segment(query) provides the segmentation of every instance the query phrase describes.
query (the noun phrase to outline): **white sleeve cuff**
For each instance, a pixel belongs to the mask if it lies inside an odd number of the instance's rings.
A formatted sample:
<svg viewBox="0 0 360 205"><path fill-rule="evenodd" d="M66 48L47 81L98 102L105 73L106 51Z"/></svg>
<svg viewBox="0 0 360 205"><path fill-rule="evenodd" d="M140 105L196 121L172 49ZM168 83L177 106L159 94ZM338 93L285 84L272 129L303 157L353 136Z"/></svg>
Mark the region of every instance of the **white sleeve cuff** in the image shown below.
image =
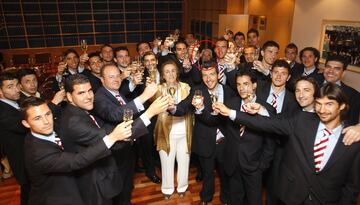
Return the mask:
<svg viewBox="0 0 360 205"><path fill-rule="evenodd" d="M236 111L235 110L231 110L229 116L229 117L233 122L235 120L236 116Z"/></svg>
<svg viewBox="0 0 360 205"><path fill-rule="evenodd" d="M146 127L151 124L151 122L145 114L142 114L140 117L140 118L143 122Z"/></svg>
<svg viewBox="0 0 360 205"><path fill-rule="evenodd" d="M108 136L107 134L104 138L103 136L103 141L108 149L110 149L114 143L110 142L108 138Z"/></svg>
<svg viewBox="0 0 360 205"><path fill-rule="evenodd" d="M143 105L140 101L139 97L136 97L134 100L135 105L138 110L138 112L140 112L144 110L145 109Z"/></svg>
<svg viewBox="0 0 360 205"><path fill-rule="evenodd" d="M136 86L131 79L129 82L129 88L130 92L133 92L136 87Z"/></svg>

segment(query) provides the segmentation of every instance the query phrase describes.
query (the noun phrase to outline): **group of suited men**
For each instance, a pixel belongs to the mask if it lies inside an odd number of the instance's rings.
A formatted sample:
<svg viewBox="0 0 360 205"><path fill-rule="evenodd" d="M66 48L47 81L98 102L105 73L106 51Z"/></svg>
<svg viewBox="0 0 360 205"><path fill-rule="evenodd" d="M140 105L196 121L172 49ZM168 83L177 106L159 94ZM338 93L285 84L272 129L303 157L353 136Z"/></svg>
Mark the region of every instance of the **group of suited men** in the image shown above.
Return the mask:
<svg viewBox="0 0 360 205"><path fill-rule="evenodd" d="M175 115L182 115L188 112L194 112L195 118L192 140L192 152L197 155L203 177L203 186L200 193L201 205L212 201L215 190L213 169L218 169L221 185L220 198L223 204L261 204L262 182L266 172L267 199L269 204L355 204L360 190L360 168L359 121L360 99L358 92L340 81L347 64L340 56L330 56L327 62L338 62L340 66L331 68L332 71L321 73L317 67L319 58L318 51L313 48L305 48L300 53L301 64L294 60L289 63L283 60L277 60L279 45L273 41L268 41L261 47L261 57L259 61L252 59L245 49L252 51L258 49L255 44L244 48L242 63L227 59L228 40L222 38L217 40L211 59L192 62L191 67L183 66L189 42L179 41L168 51L153 52L148 42L141 42L136 47L145 67L144 75L139 79L126 71L130 64L129 52L126 47L113 48L109 45L104 45L99 53L79 56L75 50L66 50L64 57L69 60L59 67L60 72L53 78L55 95L46 103L37 92L36 74L30 69L21 69L15 73L7 72L0 73L0 126L1 140L15 176L21 187L21 204L130 204L135 159L133 148L134 142L146 137L152 139L152 128L156 114L167 111L169 96L162 96L151 103L147 102L157 91L157 82L146 80L147 70L154 62L159 69L164 61L171 60L178 65L180 81L188 83L192 89L188 97L177 105ZM296 83L299 78L311 78L323 87L311 97L317 98L313 110L303 110L295 99ZM318 133L324 127L333 130L337 137L328 153L328 159L319 167L315 166L313 150ZM123 112L126 107L134 110L134 121L123 122ZM201 90L203 99L199 106L192 102L195 90ZM217 92L217 103L212 103L210 95ZM88 62L89 69L79 66L79 61ZM297 50L295 44L289 44L286 51ZM348 133L343 132L344 127L355 125ZM353 138L346 146L344 134ZM329 113L322 113L320 106L328 107ZM308 70L307 63L312 59L315 63ZM245 102L254 105L249 107ZM144 160L148 164L154 163Z"/></svg>

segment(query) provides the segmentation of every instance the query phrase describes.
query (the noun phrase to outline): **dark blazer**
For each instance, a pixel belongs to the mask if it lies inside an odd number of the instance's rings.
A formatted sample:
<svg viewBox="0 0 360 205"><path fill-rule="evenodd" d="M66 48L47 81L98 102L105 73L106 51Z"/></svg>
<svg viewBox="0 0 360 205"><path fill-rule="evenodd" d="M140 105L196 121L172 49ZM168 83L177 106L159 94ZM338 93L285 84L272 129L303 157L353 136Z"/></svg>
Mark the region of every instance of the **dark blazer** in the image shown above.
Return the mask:
<svg viewBox="0 0 360 205"><path fill-rule="evenodd" d="M279 179L277 182L277 194L282 201L287 204L300 204L310 195L325 204L338 205L343 205L356 204L356 200L360 189L360 181L359 177L360 169L360 143L357 143L350 146L345 146L342 141L344 136L341 135L329 160L323 169L318 173L315 172L315 168L313 152L314 143L318 126L320 121L318 117L315 113L301 112L292 118L282 120L257 116L251 117L244 113L237 112L236 121L254 129L265 132L272 132L279 135L285 135L289 137L289 141L286 145L282 163L280 168Z"/></svg>
<svg viewBox="0 0 360 205"><path fill-rule="evenodd" d="M208 157L212 155L215 150L216 142L216 132L218 127L226 138L226 130L224 124L224 117L220 115L211 115L212 109L212 105L209 93L207 87L203 84L191 90L191 91L187 98L186 98L177 105L176 111L174 115L183 115L189 111L194 109L191 103L193 98L194 90L198 89L202 91L202 94L204 98L204 109L201 114L195 114L195 122L193 130L192 145L192 151L200 156L204 157ZM223 84L224 94L224 103L233 98L238 98L237 94L229 87Z"/></svg>
<svg viewBox="0 0 360 205"><path fill-rule="evenodd" d="M293 67L291 70L291 77L288 82L287 85L287 87L290 91L294 92L295 88L295 84L296 80L298 80L302 75L304 71L304 65L301 64L301 66ZM319 69L317 67L312 74L311 72L311 74L307 76L310 77L314 78L319 85L322 85L323 81L323 74L321 73L319 73Z"/></svg>
<svg viewBox="0 0 360 205"><path fill-rule="evenodd" d="M269 167L274 155L275 147L275 142L271 137L267 137L268 133L259 131L255 129L248 128L246 127L242 136L240 137L240 123L235 123L229 119L227 119L226 126L227 133L226 138L227 136L224 158L226 159L224 163L227 174L231 176L234 172L237 165L240 164L241 170L246 173L250 174L258 170L263 171ZM225 103L228 107L237 111L240 111L241 105L242 100L234 98L229 101L231 102ZM266 102L261 100L257 98L256 102L264 106L267 110L270 116L274 116L276 112L274 108Z"/></svg>
<svg viewBox="0 0 360 205"><path fill-rule="evenodd" d="M91 71L87 69L86 69L81 73L84 75L88 78L92 87L94 93L96 93L96 92L102 85L102 83L100 79L91 73Z"/></svg>
<svg viewBox="0 0 360 205"><path fill-rule="evenodd" d="M55 143L37 138L30 134L28 134L25 139L25 144L24 148L26 169L29 175L29 179L31 183L30 196L29 205L70 205L74 204L81 205L85 205L85 203L82 199L72 171L86 167L98 159L110 155L111 153L102 140L100 140L92 146L90 146L80 152L76 153L63 152L59 146Z"/></svg>
<svg viewBox="0 0 360 205"><path fill-rule="evenodd" d="M351 87L346 85L345 83L341 82L341 86L340 87L343 92L348 96L349 103L349 107L346 123L350 125L355 125L359 123L360 109L360 93Z"/></svg>
<svg viewBox="0 0 360 205"><path fill-rule="evenodd" d="M126 103L126 105L121 106L117 99L106 89L102 86L95 95L93 113L104 121L104 126L107 131L112 130L115 126L123 121L123 112L125 108L133 109L134 115L134 122L132 126L132 138L134 139L139 137L147 133L146 127L141 119L136 117L140 111L136 107L134 101L127 102L126 97L122 96L123 99Z"/></svg>
<svg viewBox="0 0 360 205"><path fill-rule="evenodd" d="M111 203L111 198L117 195L122 189L122 182L123 180L119 172L115 161L112 156L109 156L97 161L90 166L87 167L76 172L76 180L79 187L80 193L86 204L107 204ZM60 122L59 136L60 136L66 152L71 152L75 153L80 152L95 143L106 135L106 130L97 127L86 111L72 105L73 104L68 104L64 110Z"/></svg>
<svg viewBox="0 0 360 205"><path fill-rule="evenodd" d="M4 102L0 101L0 143L3 147L4 151L8 158L11 167L15 177L18 183L22 185L27 183L27 179L25 174L24 159L24 150L23 148L24 144L24 140L27 130L21 123L22 117L20 111L11 106Z"/></svg>

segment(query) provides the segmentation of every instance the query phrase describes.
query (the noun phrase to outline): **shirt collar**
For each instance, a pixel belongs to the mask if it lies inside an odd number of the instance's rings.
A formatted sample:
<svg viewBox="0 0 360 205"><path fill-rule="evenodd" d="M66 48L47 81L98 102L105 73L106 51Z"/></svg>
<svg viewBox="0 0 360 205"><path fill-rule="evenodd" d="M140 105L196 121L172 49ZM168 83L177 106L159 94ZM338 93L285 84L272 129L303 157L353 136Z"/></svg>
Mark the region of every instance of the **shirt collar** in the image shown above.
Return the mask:
<svg viewBox="0 0 360 205"><path fill-rule="evenodd" d="M120 92L115 92L106 88L107 87L103 87L108 91L115 97L120 94L118 93Z"/></svg>
<svg viewBox="0 0 360 205"><path fill-rule="evenodd" d="M33 96L21 90L21 91L26 97L30 97ZM40 93L38 92L36 92L35 97L40 98Z"/></svg>
<svg viewBox="0 0 360 205"><path fill-rule="evenodd" d="M276 97L281 97L285 95L285 90L286 90L284 86L283 90L278 93L276 94L275 92L272 85L271 84L270 90L270 94L274 93L275 94L278 96Z"/></svg>
<svg viewBox="0 0 360 205"><path fill-rule="evenodd" d="M314 65L310 70L306 70L306 68L304 68L304 74L309 75L313 73L315 71L316 67Z"/></svg>
<svg viewBox="0 0 360 205"><path fill-rule="evenodd" d="M0 98L0 101L2 101L7 104L13 107L18 110L20 109L20 108L17 102L13 101L8 99Z"/></svg>
<svg viewBox="0 0 360 205"><path fill-rule="evenodd" d="M341 81L340 80L334 83L337 84L335 85L341 86ZM327 82L325 79L323 84L326 84Z"/></svg>
<svg viewBox="0 0 360 205"><path fill-rule="evenodd" d="M319 123L318 132L319 132L324 130L325 128L329 130L332 134L333 135L338 137L341 136L336 134L339 133L343 128L343 124L341 124L335 128L331 130L331 129L326 128L325 124L321 122Z"/></svg>
<svg viewBox="0 0 360 205"><path fill-rule="evenodd" d="M39 134L32 132L31 133L32 135L37 138L40 139L52 142L56 143L55 142L56 133L54 131L52 134L48 135L49 136Z"/></svg>

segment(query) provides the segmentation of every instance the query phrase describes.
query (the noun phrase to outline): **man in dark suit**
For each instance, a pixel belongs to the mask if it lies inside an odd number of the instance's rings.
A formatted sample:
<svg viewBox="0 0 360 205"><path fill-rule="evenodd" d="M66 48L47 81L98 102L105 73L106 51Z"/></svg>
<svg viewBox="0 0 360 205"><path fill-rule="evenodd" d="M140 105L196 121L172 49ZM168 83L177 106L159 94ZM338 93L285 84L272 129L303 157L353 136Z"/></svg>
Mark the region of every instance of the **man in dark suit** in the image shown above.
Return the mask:
<svg viewBox="0 0 360 205"><path fill-rule="evenodd" d="M319 63L320 56L320 52L315 48L311 47L306 47L300 51L300 58L302 65L303 66L294 67L291 71L291 77L289 81L287 86L290 91L294 91L294 85L297 79L298 79L302 76L306 76L314 78L319 84L319 86L322 82L322 75L317 67Z"/></svg>
<svg viewBox="0 0 360 205"><path fill-rule="evenodd" d="M59 130L66 151L73 152L78 152L93 144L98 140L102 138L107 134L105 130L100 127L101 122L97 120L88 112L93 109L93 105L94 95L89 81L85 76L77 74L69 77L68 78L65 85L65 89L69 103L63 112L61 119L61 126ZM83 169L76 173L77 182L83 199L84 199L86 204L112 204L112 198L119 194L122 191L123 179L119 170L113 157L109 156L95 163L91 166ZM142 120L135 120L132 127L132 134L131 138L135 138L140 136L147 132L145 124ZM154 110L150 110L145 117L151 118L153 114ZM157 106L155 109L161 110ZM123 147L121 143L119 148ZM118 148L116 144L114 148Z"/></svg>
<svg viewBox="0 0 360 205"><path fill-rule="evenodd" d="M229 203L229 181L224 170L224 160L223 153L226 140L226 131L223 122L222 117L212 112L212 98L217 98L218 101L223 102L237 97L235 92L229 87L218 83L218 74L216 66L216 63L205 63L201 71L202 74L203 84L191 90L191 92L188 97L178 104L171 112L175 115L183 115L189 111L194 109L193 104L196 109L195 114L195 122L193 130L192 147L192 151L198 155L202 170L203 176L203 184L202 189L200 192L201 204L206 204L212 201L215 190L213 169L216 167L220 176L221 185L220 198L223 204ZM200 90L204 99L199 103L194 97L194 90Z"/></svg>
<svg viewBox="0 0 360 205"><path fill-rule="evenodd" d="M224 164L226 173L230 176L230 190L231 200L230 204L241 204L262 205L262 176L264 171L269 167L272 160L275 148L275 144L274 140L264 136L268 134L251 129L233 122L229 118L226 123L227 137L224 158L226 159ZM241 70L237 75L236 80L238 92L241 98L234 98L225 103L228 106L237 111L246 112L245 105L247 103L257 102L266 108L262 114L268 116L277 114L274 108L256 95L254 94L257 87L256 77L252 70Z"/></svg>
<svg viewBox="0 0 360 205"><path fill-rule="evenodd" d="M290 65L284 60L276 60L273 65L271 72L271 82L266 82L261 84L257 90L257 96L261 99L265 100L269 104L273 106L276 110L277 116L283 118L289 117L296 112L300 110L293 93L286 89L286 84L290 77ZM277 176L279 169L283 148L286 142L286 138L279 136L276 142L276 146L275 150L274 159L272 163L268 173L266 173L267 189L267 204L276 204L275 199L276 198L273 193L274 189L273 187L276 186Z"/></svg>
<svg viewBox="0 0 360 205"><path fill-rule="evenodd" d="M326 61L324 70L323 75L324 83L329 82L337 84L341 89L347 96L349 100L349 108L348 115L346 121L349 125L354 125L359 123L360 105L360 93L343 82L341 80L347 67L347 65L346 58L345 60L342 56L334 55L333 56L329 56Z"/></svg>
<svg viewBox="0 0 360 205"><path fill-rule="evenodd" d="M289 43L285 48L285 59L290 65L290 72L295 69L295 70L299 69L300 66L301 68L301 64L297 62L298 51L298 47L293 43Z"/></svg>
<svg viewBox="0 0 360 205"><path fill-rule="evenodd" d="M100 72L102 65L103 67L103 62L101 58L99 53L95 52L94 53L90 53L88 56L88 62L90 70L84 70L84 72L82 74L86 76L90 81L90 83L94 93L96 93L97 89L101 87L102 85L102 83L100 79Z"/></svg>
<svg viewBox="0 0 360 205"><path fill-rule="evenodd" d="M19 105L24 100L32 96L35 97L41 98L41 94L38 91L38 82L36 74L34 70L28 68L24 68L19 70L16 72L19 83L20 93ZM61 108L59 104L63 102L65 95L65 91L63 90L59 90L61 91L56 92L53 98L48 103L48 105L51 110L53 114L55 119L59 118L61 113Z"/></svg>
<svg viewBox="0 0 360 205"><path fill-rule="evenodd" d="M23 148L24 144L24 138L26 134L27 130L21 125L21 115L17 101L20 97L20 91L18 87L18 81L15 75L11 73L4 73L6 72L0 74L0 144L3 144L4 151L8 158L11 167L15 177L17 181L21 187L21 204L24 205L28 204L29 190L30 188L25 171L24 162L24 152Z"/></svg>
<svg viewBox="0 0 360 205"><path fill-rule="evenodd" d="M276 193L283 204L291 205L295 204L314 205L326 204L337 205L345 205L355 204L360 190L360 181L359 177L360 169L360 144L356 143L350 146L345 146L342 141L344 136L342 133L345 125L343 124L347 109L347 101L346 97L339 87L331 83L327 83L320 90L319 96L316 97L315 109L316 113L306 112L301 112L289 119L272 119L260 116L251 116L245 113L232 111L224 106L219 104L215 106L218 111L226 116L236 116L235 122L243 124L251 128L264 132L274 133L278 135L288 136L289 141L286 145L281 165ZM250 105L251 109L256 107L256 110L261 110L261 106L254 105Z"/></svg>
<svg viewBox="0 0 360 205"><path fill-rule="evenodd" d="M38 98L30 97L22 101L21 108L23 116L22 124L31 131L25 139L24 151L25 155L25 163L31 186L29 205L36 205L71 204L86 205L81 197L75 178L72 171L86 167L98 160L111 154L109 149L116 141L125 139L131 136L131 121L119 125L115 131L92 145L84 149L77 153L64 152L60 139L54 131L53 127L54 123L52 112L44 101Z"/></svg>
<svg viewBox="0 0 360 205"><path fill-rule="evenodd" d="M136 117L144 108L143 104L155 94L157 90L157 87L155 83L151 83L146 86L142 94L141 94L132 101L128 102L125 96L118 92L121 84L121 75L119 69L113 65L107 65L102 68L101 73L103 85L98 91L95 96L94 107L94 114L104 121L107 130L112 130L115 125L123 121L124 109L132 109ZM126 204L130 203L131 192L133 188L133 179L135 162L135 158L133 150L132 143L128 143L120 150L113 152L120 171L124 179L123 190L121 194L117 197L116 202L118 204ZM150 107L137 119L141 121L147 122L146 118L151 119L151 117L146 117L148 112L152 110L154 106L150 104ZM165 107L158 107L154 114L167 110L167 103ZM149 121L146 125L150 125Z"/></svg>

